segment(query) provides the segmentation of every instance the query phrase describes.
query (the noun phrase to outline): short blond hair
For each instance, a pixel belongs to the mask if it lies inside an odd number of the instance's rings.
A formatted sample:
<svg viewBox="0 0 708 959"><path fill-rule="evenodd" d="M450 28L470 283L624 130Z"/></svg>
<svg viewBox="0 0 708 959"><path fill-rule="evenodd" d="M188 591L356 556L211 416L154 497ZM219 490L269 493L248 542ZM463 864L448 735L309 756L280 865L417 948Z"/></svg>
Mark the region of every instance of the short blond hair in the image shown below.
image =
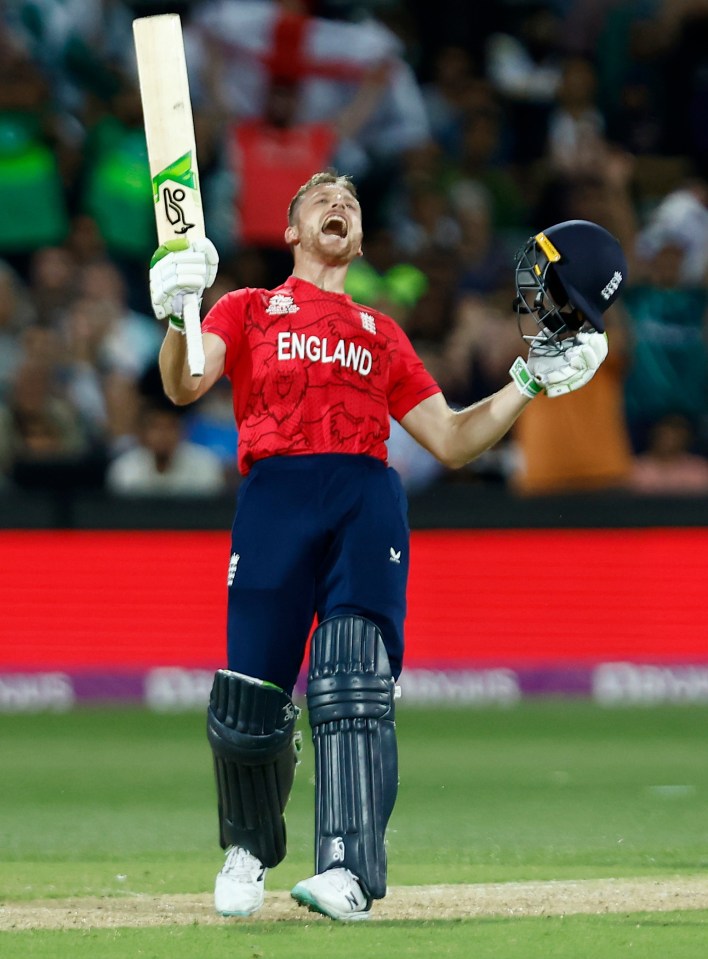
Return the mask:
<svg viewBox="0 0 708 959"><path fill-rule="evenodd" d="M293 225L296 207L303 196L312 189L319 186L333 184L349 191L354 198L358 200L356 188L351 178L346 175L340 175L333 171L323 171L315 174L305 183L300 187L290 202L288 209L288 224Z"/></svg>

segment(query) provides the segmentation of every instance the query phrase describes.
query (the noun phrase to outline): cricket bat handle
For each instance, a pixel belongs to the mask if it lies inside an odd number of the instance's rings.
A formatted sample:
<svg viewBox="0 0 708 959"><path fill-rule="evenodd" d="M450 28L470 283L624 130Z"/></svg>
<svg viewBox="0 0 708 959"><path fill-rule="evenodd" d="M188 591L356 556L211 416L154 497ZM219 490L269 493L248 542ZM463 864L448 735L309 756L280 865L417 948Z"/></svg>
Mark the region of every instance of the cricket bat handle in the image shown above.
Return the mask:
<svg viewBox="0 0 708 959"><path fill-rule="evenodd" d="M205 357L202 338L200 314L200 302L196 293L189 293L184 295L183 306L183 316L186 340L188 366L192 377L200 377L204 374L205 364Z"/></svg>

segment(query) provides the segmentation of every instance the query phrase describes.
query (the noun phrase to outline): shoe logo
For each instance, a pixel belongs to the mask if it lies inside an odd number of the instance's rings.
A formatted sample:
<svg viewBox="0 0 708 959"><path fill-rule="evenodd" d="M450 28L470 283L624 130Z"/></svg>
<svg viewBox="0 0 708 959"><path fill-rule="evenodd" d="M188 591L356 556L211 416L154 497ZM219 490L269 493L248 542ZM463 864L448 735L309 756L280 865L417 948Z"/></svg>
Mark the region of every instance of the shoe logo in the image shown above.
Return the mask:
<svg viewBox="0 0 708 959"><path fill-rule="evenodd" d="M342 837L335 837L332 841L332 850L331 854L333 862L343 862L345 857L345 845Z"/></svg>
<svg viewBox="0 0 708 959"><path fill-rule="evenodd" d="M376 326L374 317L369 313L364 311L360 311L360 316L362 323L363 328L369 333L376 334Z"/></svg>
<svg viewBox="0 0 708 959"><path fill-rule="evenodd" d="M276 293L270 298L268 307L265 312L270 315L279 315L292 314L299 311L299 307L294 302L292 295L288 294Z"/></svg>
<svg viewBox="0 0 708 959"><path fill-rule="evenodd" d="M345 895L345 899L353 911L358 911L359 907L359 903L355 895L350 892Z"/></svg>
<svg viewBox="0 0 708 959"><path fill-rule="evenodd" d="M228 567L227 584L230 588L234 580L237 568L240 558L240 554L234 553L231 556Z"/></svg>
<svg viewBox="0 0 708 959"><path fill-rule="evenodd" d="M295 718L297 714L296 709L293 703L287 703L283 708L283 717L284 721L289 722Z"/></svg>
<svg viewBox="0 0 708 959"><path fill-rule="evenodd" d="M401 558L401 550L395 551L394 547L390 547L390 554L389 559L391 563L400 564Z"/></svg>

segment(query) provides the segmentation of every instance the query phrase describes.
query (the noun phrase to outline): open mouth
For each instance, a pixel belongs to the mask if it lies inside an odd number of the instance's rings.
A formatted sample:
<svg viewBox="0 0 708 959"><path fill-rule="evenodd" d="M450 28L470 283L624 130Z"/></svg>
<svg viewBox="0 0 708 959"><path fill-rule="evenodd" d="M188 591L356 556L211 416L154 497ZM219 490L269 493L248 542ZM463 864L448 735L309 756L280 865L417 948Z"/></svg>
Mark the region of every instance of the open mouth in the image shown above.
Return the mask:
<svg viewBox="0 0 708 959"><path fill-rule="evenodd" d="M348 231L348 225L346 220L341 215L333 214L326 218L322 226L322 232L326 235L334 235L342 238L346 238Z"/></svg>

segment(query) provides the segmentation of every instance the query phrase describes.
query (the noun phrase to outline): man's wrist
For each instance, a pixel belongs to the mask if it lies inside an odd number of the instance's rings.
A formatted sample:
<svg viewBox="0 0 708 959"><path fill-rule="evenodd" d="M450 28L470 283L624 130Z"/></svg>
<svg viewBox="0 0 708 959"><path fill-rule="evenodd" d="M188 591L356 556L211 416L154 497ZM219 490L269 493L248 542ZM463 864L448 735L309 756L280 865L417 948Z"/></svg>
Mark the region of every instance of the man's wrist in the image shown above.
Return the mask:
<svg viewBox="0 0 708 959"><path fill-rule="evenodd" d="M514 362L509 370L509 374L513 382L520 393L529 398L533 398L543 391L543 387L534 377L529 369L528 365L522 357L518 357Z"/></svg>
<svg viewBox="0 0 708 959"><path fill-rule="evenodd" d="M172 314L170 314L168 318L168 326L177 332L181 333L183 335L185 334L184 319Z"/></svg>

